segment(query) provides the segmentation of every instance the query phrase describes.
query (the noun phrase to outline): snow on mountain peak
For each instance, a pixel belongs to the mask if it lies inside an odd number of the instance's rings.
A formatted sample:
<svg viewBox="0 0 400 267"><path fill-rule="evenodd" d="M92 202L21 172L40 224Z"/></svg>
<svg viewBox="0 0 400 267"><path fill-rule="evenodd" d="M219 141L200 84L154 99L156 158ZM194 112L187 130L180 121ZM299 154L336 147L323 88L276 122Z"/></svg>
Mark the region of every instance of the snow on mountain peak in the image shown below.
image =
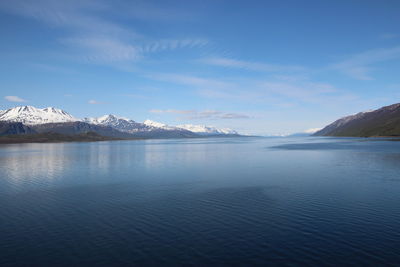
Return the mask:
<svg viewBox="0 0 400 267"><path fill-rule="evenodd" d="M16 107L3 111L0 115L0 121L6 121L21 122L28 125L32 125L48 123L65 122L79 121L79 120L66 112L60 109L49 107L41 109L31 106L20 106Z"/></svg>
<svg viewBox="0 0 400 267"><path fill-rule="evenodd" d="M27 125L35 125L49 123L56 123L82 121L91 124L106 126L111 127L124 132L134 133L139 132L146 132L163 130L168 131L188 131L202 135L213 135L236 134L238 133L236 131L226 128L222 128L222 129L210 126L186 124L177 126L172 126L162 123L150 120L146 120L142 123L139 123L127 118L115 116L111 114L102 116L97 118L90 118L78 119L63 110L52 107L47 107L42 109L31 106L19 106L5 110L0 110L0 121L22 122Z"/></svg>
<svg viewBox="0 0 400 267"><path fill-rule="evenodd" d="M162 123L161 123L150 120L148 120L148 119L143 122L145 125L156 127L162 127L167 125Z"/></svg>
<svg viewBox="0 0 400 267"><path fill-rule="evenodd" d="M111 114L107 115L106 115L96 118L100 121L108 121L116 120L120 119L116 116Z"/></svg>
<svg viewBox="0 0 400 267"><path fill-rule="evenodd" d="M157 122L150 120L146 120L142 123L145 125L150 127L159 128L167 130L175 130L176 128L177 127L169 126L169 125L158 122Z"/></svg>
<svg viewBox="0 0 400 267"><path fill-rule="evenodd" d="M228 128L218 128L210 126L200 125L185 124L183 125L171 126L158 122L157 122L150 120L145 120L143 123L148 126L158 128L170 130L184 130L200 134L208 134L206 135L213 134L237 134L237 132Z"/></svg>
<svg viewBox="0 0 400 267"><path fill-rule="evenodd" d="M188 130L195 133L204 134L238 134L237 132L231 129L227 128L218 128L210 126L201 125L183 124L185 125L181 125L175 126L182 129Z"/></svg>
<svg viewBox="0 0 400 267"><path fill-rule="evenodd" d="M84 121L94 124L110 124L121 123L121 121L125 121L128 122L132 120L122 117L118 117L114 115L110 114L109 115L105 115L97 118L85 118Z"/></svg>
<svg viewBox="0 0 400 267"><path fill-rule="evenodd" d="M158 128L169 130L184 130L203 135L235 134L239 134L237 132L231 129L227 128L218 128L210 126L200 125L185 124L183 125L171 126L161 123L150 120L145 120L143 123L148 126Z"/></svg>
<svg viewBox="0 0 400 267"><path fill-rule="evenodd" d="M106 115L96 118L84 118L83 121L87 123L111 127L124 132L133 133L143 131L148 131L149 127L141 123L136 122L133 120L124 117L120 117L110 114L111 115Z"/></svg>

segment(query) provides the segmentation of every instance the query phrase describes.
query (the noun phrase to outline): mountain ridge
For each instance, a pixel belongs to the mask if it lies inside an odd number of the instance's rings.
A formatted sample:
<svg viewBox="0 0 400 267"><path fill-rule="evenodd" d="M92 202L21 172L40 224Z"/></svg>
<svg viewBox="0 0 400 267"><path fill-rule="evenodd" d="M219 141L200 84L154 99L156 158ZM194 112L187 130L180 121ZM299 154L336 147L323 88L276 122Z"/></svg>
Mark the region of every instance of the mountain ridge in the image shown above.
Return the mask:
<svg viewBox="0 0 400 267"><path fill-rule="evenodd" d="M0 136L5 135L15 135L28 134L32 134L36 133L33 129L28 126L27 126L20 122L14 122L0 121Z"/></svg>
<svg viewBox="0 0 400 267"><path fill-rule="evenodd" d="M80 119L75 117L63 110L52 107L42 108L38 108L31 106L20 106L0 111L0 121L11 123L21 123L22 125L6 126L9 127L18 127L10 132L23 132L21 127L25 126L37 133L52 132L63 134L81 134L88 131L95 132L104 136L120 138L130 138L134 137L145 138L178 138L195 137L217 135L240 135L235 131L227 128L221 129L214 127L188 124L179 126L171 126L158 122L147 120L142 123L123 117L116 116L111 114L93 118L87 117ZM15 130L20 126L21 130Z"/></svg>
<svg viewBox="0 0 400 267"><path fill-rule="evenodd" d="M20 122L26 125L31 125L49 123L62 122L66 122L79 121L79 120L63 110L51 107L43 108L42 109L31 106L20 106L12 108L3 111L0 115L0 121Z"/></svg>
<svg viewBox="0 0 400 267"><path fill-rule="evenodd" d="M374 110L362 112L352 115L343 117L333 122L314 134L314 136L326 136L359 137L372 137L395 136L400 136L400 103L397 103Z"/></svg>

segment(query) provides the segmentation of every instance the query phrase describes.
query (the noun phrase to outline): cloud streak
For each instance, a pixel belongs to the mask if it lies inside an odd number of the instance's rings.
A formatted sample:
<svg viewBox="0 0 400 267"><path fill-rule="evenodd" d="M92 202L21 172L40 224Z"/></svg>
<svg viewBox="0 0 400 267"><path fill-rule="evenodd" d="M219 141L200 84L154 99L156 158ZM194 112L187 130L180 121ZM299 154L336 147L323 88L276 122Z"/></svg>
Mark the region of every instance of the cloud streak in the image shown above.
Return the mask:
<svg viewBox="0 0 400 267"><path fill-rule="evenodd" d="M306 81L293 83L289 82L271 81L273 82L264 82L259 85L262 93L267 97L275 97L296 103L299 105L306 104L310 104L322 106L330 106L339 104L348 103L357 99L357 96L346 92L337 88L330 84L317 82Z"/></svg>
<svg viewBox="0 0 400 267"><path fill-rule="evenodd" d="M242 69L261 72L293 72L304 71L305 69L304 67L300 66L288 65L268 64L256 62L246 61L220 57L209 58L201 59L200 62L210 65L225 67Z"/></svg>
<svg viewBox="0 0 400 267"><path fill-rule="evenodd" d="M61 42L65 44L74 46L85 50L87 55L85 57L88 61L95 62L111 62L130 61L134 61L140 58L141 55L137 48L129 44L123 42L117 39L108 38L102 37L79 37L75 38L70 38L61 40Z"/></svg>
<svg viewBox="0 0 400 267"><path fill-rule="evenodd" d="M69 48L74 50L61 51L61 54L66 53L74 59L96 64L108 64L123 71L133 71L130 67L122 64L135 64L149 54L164 51L172 51L176 49L195 49L204 47L208 44L208 40L201 38L170 39L152 40L147 36L140 34L136 30L121 23L117 23L113 16L117 17L150 19L146 16L141 15L136 11L145 10L154 19L165 16L163 8L139 2L129 3L122 11L115 8L118 4L112 5L107 1L76 0L64 1L40 0L8 0L0 1L0 9L10 13L39 21L52 28L59 28L64 36L59 38L59 43L63 45L63 49Z"/></svg>
<svg viewBox="0 0 400 267"><path fill-rule="evenodd" d="M99 34L132 34L132 32L127 30L120 26L107 20L101 18L101 16L95 14L108 9L108 7L105 2L84 0L57 1L47 0L38 0L34 1L30 0L10 0L8 1L1 1L0 8L9 12L26 17L38 20L52 27L60 27L83 33L90 32L95 32Z"/></svg>
<svg viewBox="0 0 400 267"><path fill-rule="evenodd" d="M338 70L347 75L355 79L360 80L371 80L374 78L369 74L372 70L371 65L382 62L396 60L400 59L400 46L395 46L395 47L370 50L352 56L348 59L338 63L331 65L331 68Z"/></svg>
<svg viewBox="0 0 400 267"><path fill-rule="evenodd" d="M181 114L192 114L196 112L193 110L179 110L171 109L163 110L157 109L153 109L148 112L153 113L157 113L161 114L164 113Z"/></svg>
<svg viewBox="0 0 400 267"><path fill-rule="evenodd" d="M200 48L205 46L210 42L206 39L198 39L194 38L192 39L178 39L160 40L144 44L139 47L139 51L143 53L155 53L163 51L171 51L176 49L193 48Z"/></svg>
<svg viewBox="0 0 400 267"><path fill-rule="evenodd" d="M185 85L193 86L199 88L225 88L230 87L233 85L231 83L223 81L216 79L199 77L197 76L168 73L158 73L154 74L150 74L146 75L146 77L151 79L168 82Z"/></svg>
<svg viewBox="0 0 400 267"><path fill-rule="evenodd" d="M317 105L332 105L337 101L346 102L354 100L358 97L338 88L331 84L320 82L314 82L306 77L297 75L291 76L286 75L282 76L278 75L274 75L266 79L255 80L253 79L236 79L227 81L223 79L214 79L195 76L176 74L153 74L146 77L148 78L183 85L189 90L194 90L199 95L206 98L233 101L242 104L245 102L255 104L259 104L266 103L271 106L287 107L291 107L305 103ZM163 111L163 113L174 113L173 109L168 111ZM202 117L198 113L196 117Z"/></svg>
<svg viewBox="0 0 400 267"><path fill-rule="evenodd" d="M382 39L387 39L385 40L394 39L400 36L398 34L390 33L385 33L380 36L381 38Z"/></svg>
<svg viewBox="0 0 400 267"><path fill-rule="evenodd" d="M183 115L182 117L183 119L192 120L215 119L247 119L251 117L247 115L240 113L222 112L224 111L210 110L199 111L193 110L181 110L169 109L165 110L153 109L148 112L161 114L166 113L174 114Z"/></svg>
<svg viewBox="0 0 400 267"><path fill-rule="evenodd" d="M17 96L5 96L4 99L10 102L26 102L28 101L24 99Z"/></svg>
<svg viewBox="0 0 400 267"><path fill-rule="evenodd" d="M93 105L104 104L104 102L102 102L92 99L93 100L89 100L88 103L89 104Z"/></svg>

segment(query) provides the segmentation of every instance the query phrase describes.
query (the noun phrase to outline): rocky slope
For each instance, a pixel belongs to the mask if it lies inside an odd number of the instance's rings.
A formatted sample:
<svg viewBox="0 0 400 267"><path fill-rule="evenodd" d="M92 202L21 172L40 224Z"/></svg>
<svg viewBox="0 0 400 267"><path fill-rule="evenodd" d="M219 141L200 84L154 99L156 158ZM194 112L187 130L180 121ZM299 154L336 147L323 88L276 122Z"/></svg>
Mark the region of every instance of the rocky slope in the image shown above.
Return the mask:
<svg viewBox="0 0 400 267"><path fill-rule="evenodd" d="M361 112L354 115L344 117L327 126L313 135L317 136L328 136L367 137L390 136L400 136L400 103L398 103L375 110L366 112Z"/></svg>
<svg viewBox="0 0 400 267"><path fill-rule="evenodd" d="M36 132L31 128L27 126L20 122L12 122L0 121L0 136L5 135L9 135L32 134Z"/></svg>

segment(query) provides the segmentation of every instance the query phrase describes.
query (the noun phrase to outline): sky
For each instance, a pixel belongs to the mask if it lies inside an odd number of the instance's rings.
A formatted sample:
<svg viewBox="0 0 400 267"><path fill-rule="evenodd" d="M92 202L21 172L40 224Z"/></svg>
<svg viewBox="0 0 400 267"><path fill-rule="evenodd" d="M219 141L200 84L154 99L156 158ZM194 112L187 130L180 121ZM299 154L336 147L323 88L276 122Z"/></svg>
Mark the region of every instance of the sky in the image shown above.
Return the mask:
<svg viewBox="0 0 400 267"><path fill-rule="evenodd" d="M198 124L232 128L244 134L270 135L294 133L325 126L340 117L400 102L400 1L339 0L335 1L305 0L258 1L212 0L193 1L79 0L60 1L52 0L0 0L0 109L4 110L15 106L30 105L41 108L51 106L60 108L79 118L113 114L133 119L140 122L149 119L173 125L184 124Z"/></svg>

